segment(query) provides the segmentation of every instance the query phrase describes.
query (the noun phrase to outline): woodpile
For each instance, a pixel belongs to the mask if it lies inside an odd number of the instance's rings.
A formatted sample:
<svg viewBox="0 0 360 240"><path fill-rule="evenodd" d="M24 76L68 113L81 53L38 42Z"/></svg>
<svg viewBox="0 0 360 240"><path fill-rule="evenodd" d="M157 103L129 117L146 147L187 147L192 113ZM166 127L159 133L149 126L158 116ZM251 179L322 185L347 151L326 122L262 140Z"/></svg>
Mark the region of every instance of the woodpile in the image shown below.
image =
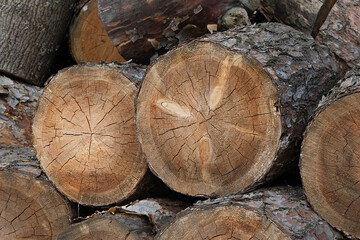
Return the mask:
<svg viewBox="0 0 360 240"><path fill-rule="evenodd" d="M115 1L111 0L21 1L16 0L0 3L0 82L0 239L291 239L360 239L359 129L360 123L359 95L360 91L360 26L356 20L360 15L360 6L357 1L329 0L294 1L258 0L193 1L155 0Z"/></svg>

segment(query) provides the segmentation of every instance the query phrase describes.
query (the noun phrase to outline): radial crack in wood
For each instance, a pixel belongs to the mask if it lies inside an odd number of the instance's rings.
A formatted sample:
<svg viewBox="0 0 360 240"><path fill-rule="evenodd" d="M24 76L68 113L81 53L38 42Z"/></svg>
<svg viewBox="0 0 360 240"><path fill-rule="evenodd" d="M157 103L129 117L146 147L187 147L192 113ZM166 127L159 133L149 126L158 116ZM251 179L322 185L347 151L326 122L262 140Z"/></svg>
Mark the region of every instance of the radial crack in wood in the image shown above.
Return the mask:
<svg viewBox="0 0 360 240"><path fill-rule="evenodd" d="M147 165L143 157L136 135L134 120L134 102L137 89L135 85L129 81L115 65L104 65L88 64L69 68L58 73L44 91L33 123L34 143L41 166L60 191L64 193L71 200L87 205L106 205L123 200L130 196L147 171Z"/></svg>
<svg viewBox="0 0 360 240"><path fill-rule="evenodd" d="M275 155L276 143L273 139L279 138L281 129L279 115L275 116L275 126L273 126L273 107L268 99L276 99L276 90L270 79L254 62L250 61L244 56L210 43L198 43L179 49L156 63L147 74L138 99L137 108L137 122L138 136L152 168L169 186L177 191L191 195L198 195L225 194L238 191L259 177L263 171L260 166L270 164L268 155ZM164 97L171 99L171 103L167 104L167 108L162 105ZM156 102L158 107L154 107L152 101ZM226 127L230 124L231 128Z"/></svg>
<svg viewBox="0 0 360 240"><path fill-rule="evenodd" d="M358 68L348 73L340 86L333 89L332 94L325 96L321 105L315 113L314 118L308 128L304 140L302 148L300 169L306 195L314 209L327 221L333 226L341 230L348 235L358 238L360 238L360 139L360 106L357 104L360 100L360 69Z"/></svg>

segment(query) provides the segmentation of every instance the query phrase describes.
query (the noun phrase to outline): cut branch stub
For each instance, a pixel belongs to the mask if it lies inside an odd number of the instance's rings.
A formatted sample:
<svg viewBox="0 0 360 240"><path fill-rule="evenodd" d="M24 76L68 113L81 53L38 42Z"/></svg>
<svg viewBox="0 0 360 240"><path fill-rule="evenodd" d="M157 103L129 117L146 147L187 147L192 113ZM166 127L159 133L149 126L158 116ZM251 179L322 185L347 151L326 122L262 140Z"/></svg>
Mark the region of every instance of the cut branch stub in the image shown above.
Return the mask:
<svg viewBox="0 0 360 240"><path fill-rule="evenodd" d="M57 235L65 228L70 225L71 212L68 204L64 199L50 184L35 173L33 166L26 166L23 161L21 166L15 166L23 171L5 168L0 170L0 239L56 239ZM16 163L14 159L8 159L12 161L13 168ZM3 167L5 162L1 158ZM16 162L21 162L17 158ZM24 172L24 170L29 170L29 172Z"/></svg>
<svg viewBox="0 0 360 240"><path fill-rule="evenodd" d="M133 83L129 81L115 65L92 65L88 64L69 68L58 73L44 91L35 118L33 127L34 143L41 166L60 191L64 193L71 200L87 205L106 205L123 200L131 195L147 170L147 166L136 137L134 121L134 101L137 89Z"/></svg>
<svg viewBox="0 0 360 240"><path fill-rule="evenodd" d="M70 41L71 51L74 58L77 63L86 62L114 62L112 61L120 62L124 62L125 60L118 52L117 48L116 48L107 34L100 19L98 12L96 0L92 0L85 4L82 8L72 24L70 28Z"/></svg>
<svg viewBox="0 0 360 240"><path fill-rule="evenodd" d="M229 50L217 44L197 42L178 49L163 57L152 66L146 76L139 95L137 105L137 131L143 150L152 169L166 184L176 191L190 195L224 195L237 192L249 186L263 175L264 171L270 165L277 149L278 140L281 134L281 128L280 117L274 105L276 101L276 89L270 78L255 61L251 61L243 55Z"/></svg>
<svg viewBox="0 0 360 240"><path fill-rule="evenodd" d="M334 88L332 94L325 97L323 102L316 112L312 121L307 130L302 147L300 170L306 195L314 209L327 221L333 226L339 229L348 235L358 238L360 238L360 147L360 108L358 104L360 100L360 68L347 74L340 87Z"/></svg>

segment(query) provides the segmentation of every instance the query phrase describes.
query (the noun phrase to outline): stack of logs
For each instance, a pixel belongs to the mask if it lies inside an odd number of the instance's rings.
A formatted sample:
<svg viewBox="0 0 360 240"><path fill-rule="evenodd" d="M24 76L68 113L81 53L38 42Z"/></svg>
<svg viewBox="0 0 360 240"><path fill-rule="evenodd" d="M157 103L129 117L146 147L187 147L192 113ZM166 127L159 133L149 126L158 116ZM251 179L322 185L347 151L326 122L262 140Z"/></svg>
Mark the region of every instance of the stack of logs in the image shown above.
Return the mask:
<svg viewBox="0 0 360 240"><path fill-rule="evenodd" d="M186 3L174 0L130 1L101 0L79 1L71 0L63 1L17 0L0 4L0 52L3 56L0 63L0 123L0 239L294 239L360 239L360 233L360 137L360 24L360 4L355 1L288 0L234 1L193 0ZM77 63L49 76L56 53L67 30L71 54ZM302 186L274 186L275 180L299 166ZM19 23L25 24L24 30L16 28ZM80 208L88 209L86 214Z"/></svg>

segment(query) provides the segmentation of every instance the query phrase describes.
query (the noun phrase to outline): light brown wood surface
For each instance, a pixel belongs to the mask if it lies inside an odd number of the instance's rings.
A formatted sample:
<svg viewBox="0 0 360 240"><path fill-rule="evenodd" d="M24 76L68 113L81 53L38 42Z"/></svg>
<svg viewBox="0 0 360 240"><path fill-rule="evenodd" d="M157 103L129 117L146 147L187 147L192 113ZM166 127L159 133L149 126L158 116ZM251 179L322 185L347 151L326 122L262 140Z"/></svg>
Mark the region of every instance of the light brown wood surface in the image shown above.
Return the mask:
<svg viewBox="0 0 360 240"><path fill-rule="evenodd" d="M34 145L40 162L43 169L59 190L72 200L85 205L106 205L123 200L131 195L147 170L147 166L136 137L134 121L134 104L137 88L130 80L123 75L122 71L114 65L106 65L88 64L75 66L64 70L55 75L42 95L33 125Z"/></svg>
<svg viewBox="0 0 360 240"><path fill-rule="evenodd" d="M125 60L118 52L117 48L114 45L108 36L104 28L99 16L97 6L97 0L91 0L83 6L78 15L73 22L70 27L70 40L71 52L74 58L77 63L86 62L118 62L124 62Z"/></svg>

